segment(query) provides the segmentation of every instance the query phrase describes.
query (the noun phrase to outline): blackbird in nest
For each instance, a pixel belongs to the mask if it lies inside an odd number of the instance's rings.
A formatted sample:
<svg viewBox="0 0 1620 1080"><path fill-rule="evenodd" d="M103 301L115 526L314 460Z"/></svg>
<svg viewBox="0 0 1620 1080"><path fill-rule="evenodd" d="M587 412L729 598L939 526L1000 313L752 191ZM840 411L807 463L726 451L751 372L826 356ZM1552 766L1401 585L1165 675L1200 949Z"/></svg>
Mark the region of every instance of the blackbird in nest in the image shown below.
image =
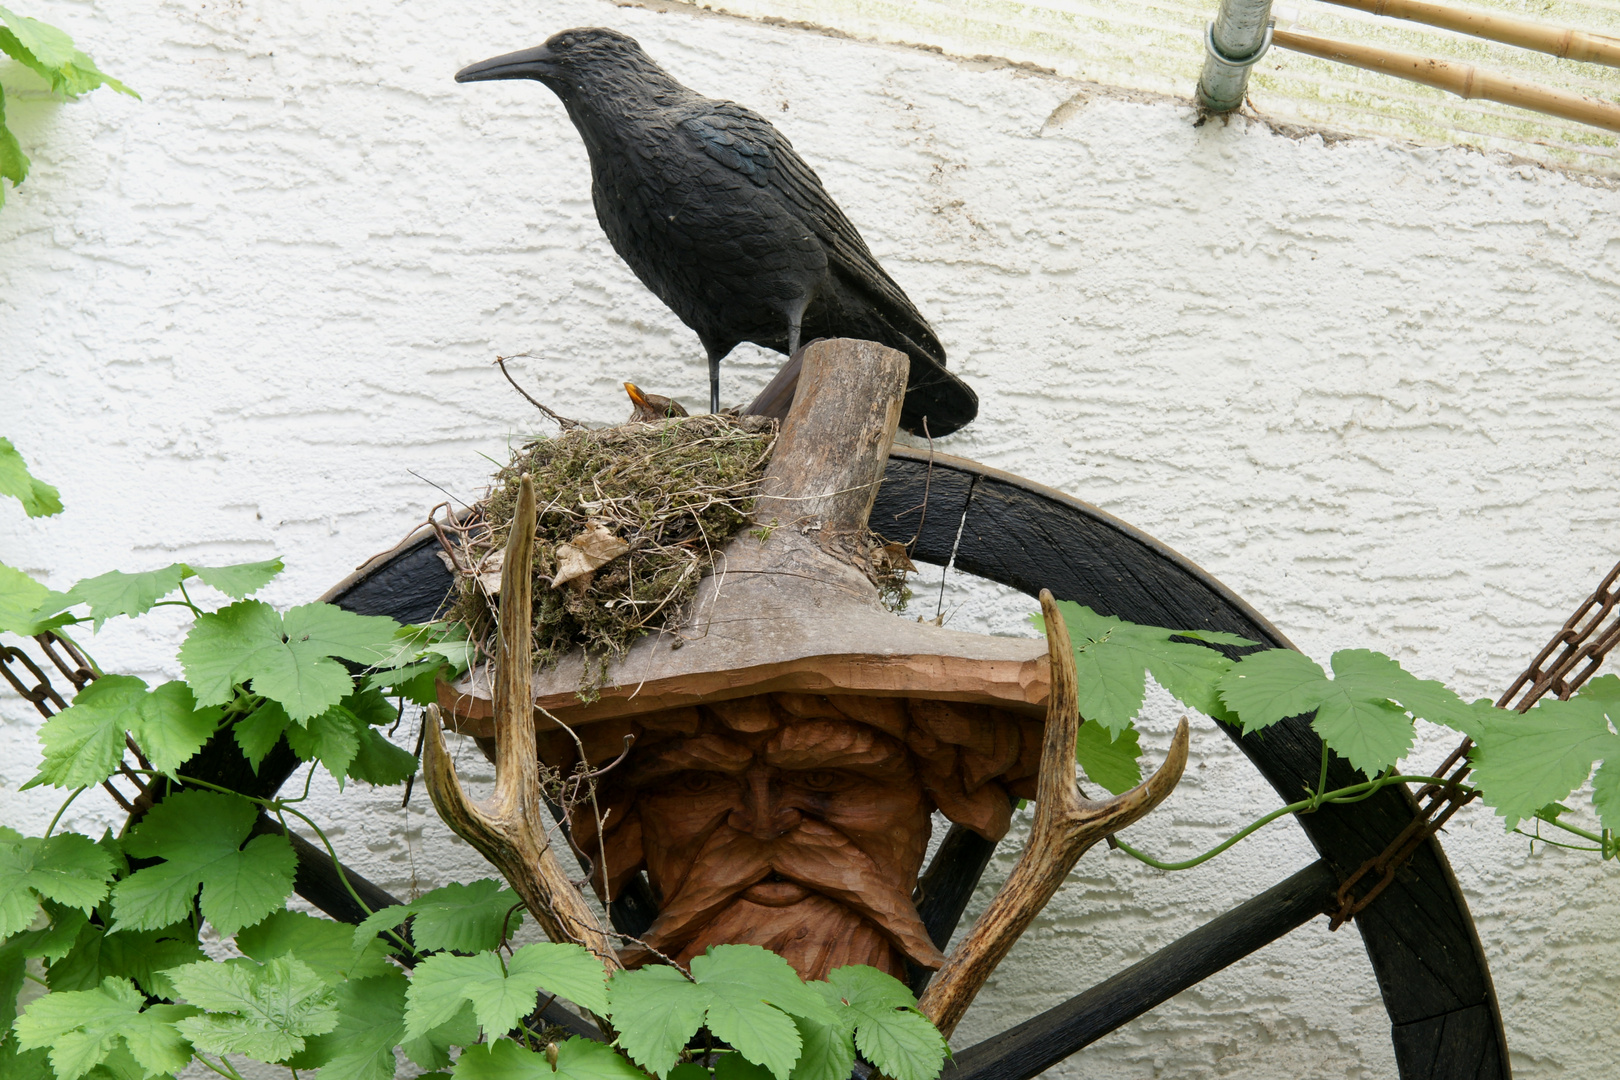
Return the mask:
<svg viewBox="0 0 1620 1080"><path fill-rule="evenodd" d="M689 412L678 402L671 398L656 394L647 393L631 382L625 382L624 387L633 404L633 410L628 422L646 422L687 416Z"/></svg>
<svg viewBox="0 0 1620 1080"><path fill-rule="evenodd" d="M792 356L803 340L849 336L879 342L907 353L911 363L900 425L915 434L946 435L973 420L979 406L974 391L945 368L945 352L927 321L880 265L812 170L770 122L742 105L702 96L675 81L631 38L608 28L578 28L557 33L542 46L495 57L459 70L457 82L514 79L538 80L558 95L585 143L592 170L592 195L599 222L614 248L644 284L697 333L708 355L712 411L719 411L719 363L743 340Z"/></svg>

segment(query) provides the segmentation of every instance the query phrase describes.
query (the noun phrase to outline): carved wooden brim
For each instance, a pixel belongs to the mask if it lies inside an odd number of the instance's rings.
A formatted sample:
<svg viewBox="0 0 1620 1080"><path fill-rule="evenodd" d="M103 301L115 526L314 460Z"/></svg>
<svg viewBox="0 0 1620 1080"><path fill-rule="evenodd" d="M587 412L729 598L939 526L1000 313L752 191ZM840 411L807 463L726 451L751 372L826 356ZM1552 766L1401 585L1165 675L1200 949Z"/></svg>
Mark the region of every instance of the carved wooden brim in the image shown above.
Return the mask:
<svg viewBox="0 0 1620 1080"><path fill-rule="evenodd" d="M1042 720L1050 681L1046 646L1043 640L980 635L945 628L884 610L866 573L867 522L897 425L908 365L905 354L874 343L841 339L813 344L805 353L797 395L764 478L754 516L759 528L731 539L698 589L688 620L678 633L669 631L641 639L608 672L595 701L581 699L586 657L577 650L534 676L537 729L555 731L557 721L581 731L600 722L767 694L794 693L961 703L1027 722ZM480 667L453 684L439 684L439 699L450 723L467 735L492 735L490 672Z"/></svg>

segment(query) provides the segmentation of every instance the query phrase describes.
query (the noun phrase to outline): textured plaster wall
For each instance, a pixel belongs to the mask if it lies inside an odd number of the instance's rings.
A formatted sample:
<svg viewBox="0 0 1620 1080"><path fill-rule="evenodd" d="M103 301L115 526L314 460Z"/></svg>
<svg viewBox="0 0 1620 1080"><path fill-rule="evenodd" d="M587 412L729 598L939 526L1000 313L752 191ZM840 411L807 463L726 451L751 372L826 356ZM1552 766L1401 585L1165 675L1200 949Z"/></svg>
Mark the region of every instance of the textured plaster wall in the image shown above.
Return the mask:
<svg viewBox="0 0 1620 1080"><path fill-rule="evenodd" d="M1196 126L1188 101L1135 96L1001 66L735 20L577 0L473 5L108 1L35 5L146 96L140 103L100 93L71 106L8 93L8 112L36 166L0 215L0 428L63 493L67 514L33 522L0 507L0 557L57 587L109 568L285 556L290 569L267 595L283 606L308 600L411 529L443 494L471 500L508 443L544 426L489 366L494 355L531 352L514 370L562 412L604 422L626 414L623 378L699 403L705 384L698 342L618 263L593 222L584 154L558 103L538 85L454 85L456 67L576 24L607 23L635 34L685 82L765 111L788 133L924 312L984 402L980 422L940 447L1071 491L1157 536L1219 576L1316 658L1355 645L1384 650L1472 695L1496 694L1620 554L1614 363L1620 276L1615 187L1467 151L1282 135L1250 122ZM1620 880L1585 856L1536 852L1471 806L1445 836L1491 960L1519 1077L1608 1077L1619 1054ZM1078 1077L1392 1077L1387 1021L1357 937L1317 922L1191 990L1053 1071ZM1299 832L1283 824L1199 870L1170 876L1094 851L982 995L957 1040L967 1045L1144 956L1312 858ZM397 794L317 784L317 808L360 871L402 895L485 870L445 832L420 795L403 811ZM1274 797L1209 721L1195 717L1194 757L1179 791L1132 838L1159 854L1189 856L1275 804ZM39 830L55 803L49 792L16 790L34 771L36 716L16 697L0 694L0 821ZM181 624L111 622L92 643L108 669L172 678ZM955 626L1024 634L1027 601L950 576L942 598ZM727 366L723 396L746 401L774 369L774 359L749 353ZM1151 760L1159 760L1178 710L1160 694L1142 722ZM106 800L83 797L67 817L79 829L117 823ZM1432 767L1453 737L1427 730L1411 764Z"/></svg>

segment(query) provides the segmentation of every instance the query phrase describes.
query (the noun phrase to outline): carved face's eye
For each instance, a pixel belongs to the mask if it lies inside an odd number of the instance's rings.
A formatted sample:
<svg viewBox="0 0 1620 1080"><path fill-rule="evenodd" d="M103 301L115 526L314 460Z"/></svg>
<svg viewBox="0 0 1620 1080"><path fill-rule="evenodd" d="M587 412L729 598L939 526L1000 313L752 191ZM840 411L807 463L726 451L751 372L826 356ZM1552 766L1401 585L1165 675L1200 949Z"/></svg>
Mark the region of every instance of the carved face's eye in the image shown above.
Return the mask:
<svg viewBox="0 0 1620 1080"><path fill-rule="evenodd" d="M846 781L844 775L834 770L811 770L798 773L793 778L798 785L813 791L823 792L836 790L844 786Z"/></svg>
<svg viewBox="0 0 1620 1080"><path fill-rule="evenodd" d="M673 785L674 789L684 794L695 795L707 793L716 789L721 779L712 773L698 772L686 772L677 777Z"/></svg>

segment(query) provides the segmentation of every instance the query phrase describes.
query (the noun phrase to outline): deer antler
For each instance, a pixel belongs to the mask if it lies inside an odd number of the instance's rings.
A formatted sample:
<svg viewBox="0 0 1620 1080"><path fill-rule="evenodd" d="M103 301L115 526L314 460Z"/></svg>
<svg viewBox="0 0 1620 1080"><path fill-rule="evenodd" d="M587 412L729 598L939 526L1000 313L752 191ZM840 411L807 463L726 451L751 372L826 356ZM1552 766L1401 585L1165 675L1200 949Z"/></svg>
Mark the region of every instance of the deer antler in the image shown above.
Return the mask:
<svg viewBox="0 0 1620 1080"><path fill-rule="evenodd" d="M621 966L601 923L563 872L551 848L540 805L539 767L533 718L532 676L532 566L536 512L533 482L527 473L521 477L516 510L502 568L498 640L493 700L496 747L496 783L491 800L474 804L463 789L443 740L439 708L430 704L426 715L423 757L424 782L441 818L501 871L550 940L582 944L604 962L610 973Z"/></svg>
<svg viewBox="0 0 1620 1080"><path fill-rule="evenodd" d="M1074 748L1079 721L1076 671L1067 629L1050 593L1043 589L1040 596L1048 641L1051 682L1034 817L1025 851L1000 891L946 961L920 1000L919 1007L948 1038L988 977L1057 890L1080 857L1099 840L1135 822L1159 804L1178 783L1186 763L1188 734L1186 718L1181 720L1165 762L1153 776L1129 792L1105 801L1090 801L1080 794L1075 777Z"/></svg>

